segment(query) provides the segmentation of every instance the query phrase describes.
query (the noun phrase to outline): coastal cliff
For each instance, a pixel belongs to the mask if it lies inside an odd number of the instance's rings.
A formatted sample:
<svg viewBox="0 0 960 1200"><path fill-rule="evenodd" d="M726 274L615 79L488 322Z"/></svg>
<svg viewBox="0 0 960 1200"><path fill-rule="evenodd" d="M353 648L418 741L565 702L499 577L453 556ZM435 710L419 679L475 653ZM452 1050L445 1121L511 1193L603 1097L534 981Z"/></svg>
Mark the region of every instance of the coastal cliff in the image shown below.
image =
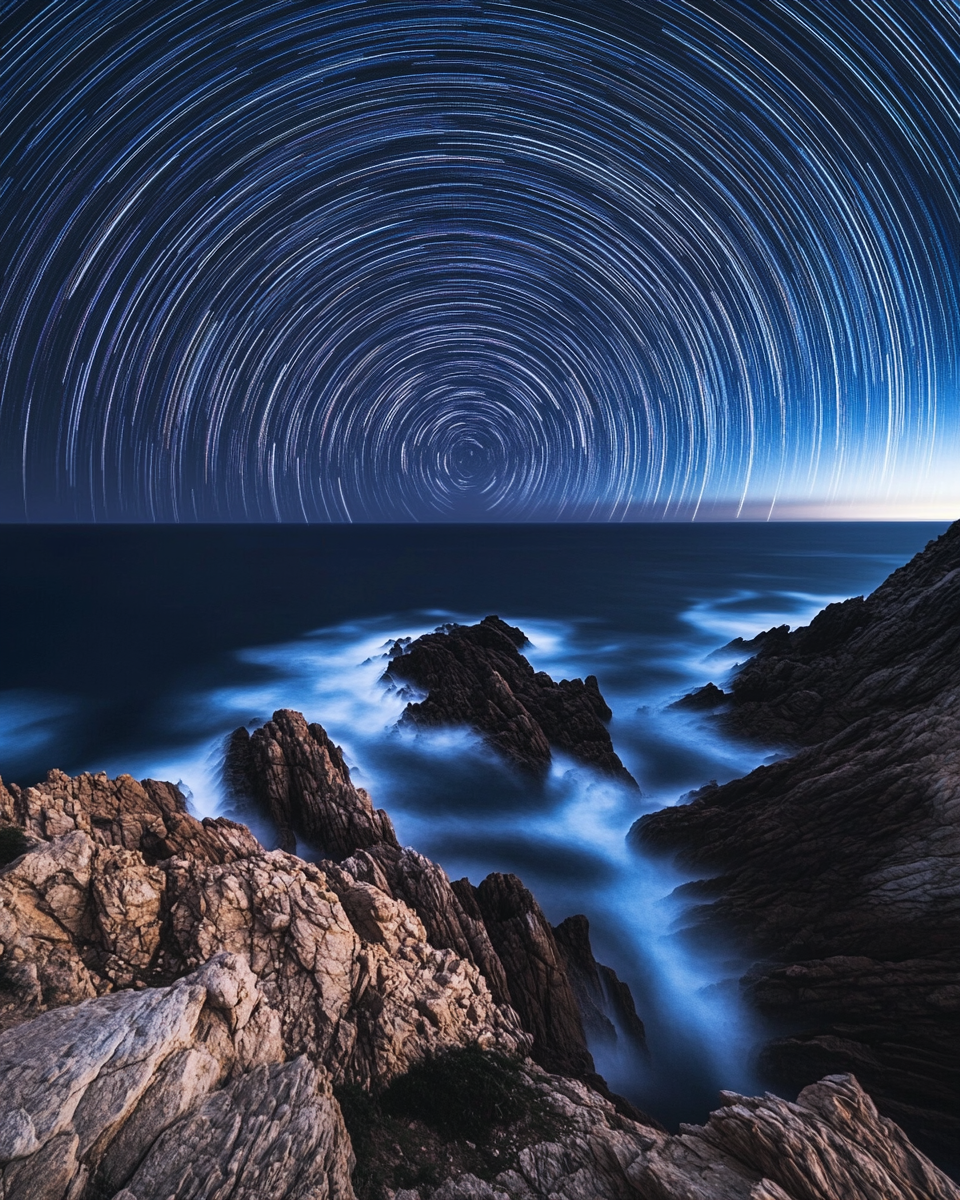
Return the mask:
<svg viewBox="0 0 960 1200"><path fill-rule="evenodd" d="M3 844L18 855L0 870L0 1194L6 1200L163 1200L171 1196L247 1198L445 1200L476 1197L491 1200L699 1200L825 1200L843 1196L958 1200L960 1190L918 1152L848 1075L831 1077L804 1091L797 1103L726 1095L708 1123L671 1136L607 1091L587 1058L576 994L601 977L582 918L551 929L528 891L511 875L451 885L439 867L387 837L337 861L310 864L283 850L266 851L244 827L222 819L197 821L171 784L53 772L37 787L0 789ZM474 1110L477 1055L513 1089L472 1139L419 1109L402 1087L427 1065L454 1075L456 1110ZM333 829L364 828L359 813L392 832L362 794L352 801L347 767L338 765L299 795L323 812L325 787L358 813L338 811ZM321 731L293 713L277 713L273 724L312 741L336 764ZM535 1058L563 1052L547 1070ZM496 997L487 974L517 1007Z"/></svg>
<svg viewBox="0 0 960 1200"><path fill-rule="evenodd" d="M710 696L727 704L713 720L739 736L797 751L724 786L702 787L686 804L641 818L633 834L645 848L673 854L708 878L695 889L706 900L695 913L699 936L729 939L759 959L744 981L753 1002L784 1034L768 1042L762 1065L774 1083L797 1088L828 1073L854 1071L884 1111L927 1145L952 1154L960 1138L960 600L960 524L956 524L869 595L829 606L804 629L775 629L729 648L754 654L738 669L728 696Z"/></svg>

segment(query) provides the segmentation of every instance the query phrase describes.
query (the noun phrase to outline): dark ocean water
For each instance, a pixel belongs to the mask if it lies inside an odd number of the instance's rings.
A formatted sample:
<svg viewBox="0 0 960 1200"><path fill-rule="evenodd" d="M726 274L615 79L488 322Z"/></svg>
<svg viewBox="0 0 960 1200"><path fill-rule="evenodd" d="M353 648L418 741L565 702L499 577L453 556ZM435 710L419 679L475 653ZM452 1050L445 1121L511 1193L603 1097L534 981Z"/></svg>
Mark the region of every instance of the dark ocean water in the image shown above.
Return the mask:
<svg viewBox="0 0 960 1200"><path fill-rule="evenodd" d="M777 746L747 747L721 739L702 718L668 712L669 702L710 678L721 685L732 661L711 653L731 639L780 623L803 624L828 601L868 591L945 527L941 523L776 525L212 527L0 527L0 598L3 638L0 660L0 774L21 783L35 782L50 766L180 780L200 816L225 811L218 783L224 735L239 724L255 725L283 706L301 710L343 745L355 776L392 815L401 839L475 882L490 870L516 871L532 889L553 922L578 911L589 915L596 953L630 983L649 1031L650 1057L603 1045L594 1046L599 1068L614 1087L669 1123L699 1119L715 1104L717 1088L756 1089L752 1055L760 1033L739 1005L736 981L746 966L722 946L694 949L682 938L683 906L670 894L686 875L631 851L624 838L635 817L671 803L708 780L735 778L778 752ZM617 750L642 787L638 796L559 758L545 787L520 783L468 730L413 736L394 729L404 701L379 683L387 640L430 630L446 620L475 621L492 611L525 629L532 663L557 677L595 673L614 713L611 730Z"/></svg>

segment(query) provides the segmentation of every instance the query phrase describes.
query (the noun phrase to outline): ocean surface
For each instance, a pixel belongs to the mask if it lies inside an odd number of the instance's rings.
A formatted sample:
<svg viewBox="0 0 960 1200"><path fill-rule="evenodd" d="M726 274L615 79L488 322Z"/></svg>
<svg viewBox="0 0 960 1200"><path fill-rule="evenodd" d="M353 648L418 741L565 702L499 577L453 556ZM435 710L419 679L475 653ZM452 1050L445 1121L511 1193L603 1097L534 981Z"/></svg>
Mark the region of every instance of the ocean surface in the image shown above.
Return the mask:
<svg viewBox="0 0 960 1200"><path fill-rule="evenodd" d="M756 1090L754 1051L762 1034L739 1004L737 980L748 965L721 945L707 950L684 937L685 904L671 893L690 876L630 849L625 836L638 815L669 805L710 779L729 780L780 754L778 746L745 746L720 737L704 717L669 711L670 702L709 679L722 686L734 660L723 644L779 623L804 624L827 602L867 592L946 527L944 523L564 526L0 526L0 775L25 785L56 767L178 780L198 816L228 812L218 783L225 735L242 723L253 729L281 706L301 710L343 746L355 780L390 812L401 840L440 862L451 876L479 880L491 870L516 872L533 891L554 924L574 912L588 915L596 955L630 984L648 1031L648 1054L629 1049L626 1039L591 1046L611 1086L670 1125L704 1118L720 1088ZM642 787L638 796L559 756L544 787L522 782L466 729L415 735L395 728L406 699L380 683L389 642L452 621L471 623L492 612L526 631L532 664L558 678L595 674L614 713L611 731L616 749Z"/></svg>

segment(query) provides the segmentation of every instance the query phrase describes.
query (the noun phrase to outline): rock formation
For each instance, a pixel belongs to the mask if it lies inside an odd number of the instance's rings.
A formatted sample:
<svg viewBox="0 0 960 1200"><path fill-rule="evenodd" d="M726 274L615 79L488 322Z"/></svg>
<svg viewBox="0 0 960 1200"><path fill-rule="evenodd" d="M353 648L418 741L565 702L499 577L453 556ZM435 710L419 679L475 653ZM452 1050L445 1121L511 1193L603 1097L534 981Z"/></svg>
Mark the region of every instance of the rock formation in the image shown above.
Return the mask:
<svg viewBox="0 0 960 1200"><path fill-rule="evenodd" d="M568 978L567 963L536 900L515 876L491 875L475 889L466 879L452 884L441 867L409 848L400 848L387 813L374 811L368 793L354 787L342 755L319 724L308 725L300 713L282 709L251 737L241 728L229 738L224 774L234 795L257 803L294 838L304 837L327 849L340 868L325 864L326 877L347 905L344 889L360 882L410 907L421 920L430 945L450 951L479 969L497 1003L511 1006L532 1038L532 1057L546 1068L586 1078L603 1088L587 1046L580 1005ZM585 931L578 948L584 969L609 980L608 991L601 990L600 1006L633 1009L629 991L610 969L595 963Z"/></svg>
<svg viewBox="0 0 960 1200"><path fill-rule="evenodd" d="M378 843L397 844L392 824L384 811L375 811L367 793L353 785L340 748L335 746L319 724L308 725L300 713L280 709L273 718L251 736L241 727L231 736L226 755L225 778L230 790L259 804L275 825L283 850L295 851L297 835L335 860Z"/></svg>
<svg viewBox="0 0 960 1200"><path fill-rule="evenodd" d="M635 1049L646 1050L646 1038L643 1024L636 1012L635 1002L628 986L621 981L613 970L595 960L590 943L588 919L581 914L566 919L552 930L578 1005L587 1035L609 1043L619 1040L618 1030Z"/></svg>
<svg viewBox="0 0 960 1200"><path fill-rule="evenodd" d="M449 939L487 936L503 965L531 975L531 953L542 960L525 993L544 996L544 1010L526 1018L562 1029L574 1057L581 1052L562 967L564 953L593 979L587 929L577 920L551 931L530 894L512 877L494 876L475 889L450 884L435 865L385 841L342 860L314 866L280 850L267 851L237 825L194 822L171 786L52 773L40 788L3 791L4 810L29 824L28 850L0 870L0 1199L5 1200L169 1200L174 1197L298 1200L354 1200L352 1146L335 1087L376 1092L424 1056L474 1044L522 1057L532 1043L512 1007L497 1003L471 959L432 944L422 921L393 887L414 890L425 907L462 893L461 909L436 914L435 927ZM486 1147L466 1146L486 1178L450 1168L457 1156L437 1153L427 1190L390 1193L402 1200L490 1197L505 1200L693 1200L697 1198L960 1200L960 1191L877 1113L854 1079L838 1075L804 1091L797 1102L727 1096L705 1126L670 1136L581 1081L550 1074L528 1058L522 1069L554 1114L560 1139L530 1132L497 1166L502 1129ZM173 854L157 853L175 833L180 839Z"/></svg>
<svg viewBox="0 0 960 1200"><path fill-rule="evenodd" d="M756 1005L790 1033L767 1046L764 1060L772 1079L796 1087L828 1073L853 1070L885 1111L928 1145L952 1149L960 1136L960 579L960 525L955 525L868 596L829 606L805 629L769 631L733 681L728 709L720 718L726 728L762 741L803 748L797 754L723 786L709 785L688 803L641 819L635 833L645 846L675 853L712 879L712 901L698 910L699 925L712 937L729 936L762 959L744 981Z"/></svg>
<svg viewBox="0 0 960 1200"><path fill-rule="evenodd" d="M517 766L537 777L545 774L551 759L551 746L567 752L575 758L628 785L637 786L615 752L605 723L613 716L600 693L596 677L555 682L545 672L537 672L519 652L528 639L522 631L491 615L475 626L451 626L407 644L396 643L385 678L403 685L411 684L428 694L422 701L408 703L402 720L418 726L467 725L481 732L487 741Z"/></svg>
<svg viewBox="0 0 960 1200"><path fill-rule="evenodd" d="M893 1123L881 1117L854 1078L846 1075L831 1076L804 1090L793 1104L772 1096L756 1099L722 1092L723 1107L712 1113L705 1126L683 1126L679 1135L670 1136L622 1117L607 1101L574 1080L535 1074L533 1079L566 1127L562 1140L537 1143L519 1152L517 1165L486 1180L470 1174L449 1179L432 1192L432 1200L642 1200L957 1200L960 1190L916 1150ZM420 1190L397 1191L395 1200L421 1200Z"/></svg>

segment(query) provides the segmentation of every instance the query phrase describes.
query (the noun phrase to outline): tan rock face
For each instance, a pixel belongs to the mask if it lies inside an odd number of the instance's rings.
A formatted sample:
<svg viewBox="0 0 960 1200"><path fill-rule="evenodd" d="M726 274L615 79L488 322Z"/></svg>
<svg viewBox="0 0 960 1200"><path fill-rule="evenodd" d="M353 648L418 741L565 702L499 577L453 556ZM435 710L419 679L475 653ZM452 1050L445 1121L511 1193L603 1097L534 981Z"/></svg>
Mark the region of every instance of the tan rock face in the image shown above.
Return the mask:
<svg viewBox="0 0 960 1200"><path fill-rule="evenodd" d="M223 863L260 852L262 848L247 828L224 818L198 820L187 813L185 800L176 785L152 780L137 781L127 774L111 780L105 774L70 776L52 769L43 783L27 788L0 785L0 817L20 826L33 836L48 840L79 829L100 844L140 851L152 861L182 855Z"/></svg>
<svg viewBox="0 0 960 1200"><path fill-rule="evenodd" d="M279 1024L242 957L221 954L172 987L119 993L52 1010L0 1036L0 1194L7 1200L53 1200L82 1195L88 1187L111 1197L130 1181L139 1200L186 1194L167 1184L200 1172L198 1195L213 1195L219 1185L234 1183L236 1195L266 1194L284 1168L310 1186L289 1195L351 1197L349 1145L325 1070L302 1059L286 1065ZM189 1158L200 1130L209 1136L204 1159ZM249 1101L253 1119L237 1120L243 1102Z"/></svg>
<svg viewBox="0 0 960 1200"><path fill-rule="evenodd" d="M177 858L150 867L137 852L97 844L85 833L74 831L38 847L0 874L0 965L7 983L0 1009L7 1027L46 1009L107 993L117 987L175 980L223 951L242 957L260 981L264 997L280 1020L285 1049L323 1063L334 1075L367 1085L388 1080L430 1050L477 1041L512 1053L530 1043L511 1008L495 1004L480 970L451 951L430 946L418 916L402 902L334 867L345 904L319 868L278 850L224 864Z"/></svg>

